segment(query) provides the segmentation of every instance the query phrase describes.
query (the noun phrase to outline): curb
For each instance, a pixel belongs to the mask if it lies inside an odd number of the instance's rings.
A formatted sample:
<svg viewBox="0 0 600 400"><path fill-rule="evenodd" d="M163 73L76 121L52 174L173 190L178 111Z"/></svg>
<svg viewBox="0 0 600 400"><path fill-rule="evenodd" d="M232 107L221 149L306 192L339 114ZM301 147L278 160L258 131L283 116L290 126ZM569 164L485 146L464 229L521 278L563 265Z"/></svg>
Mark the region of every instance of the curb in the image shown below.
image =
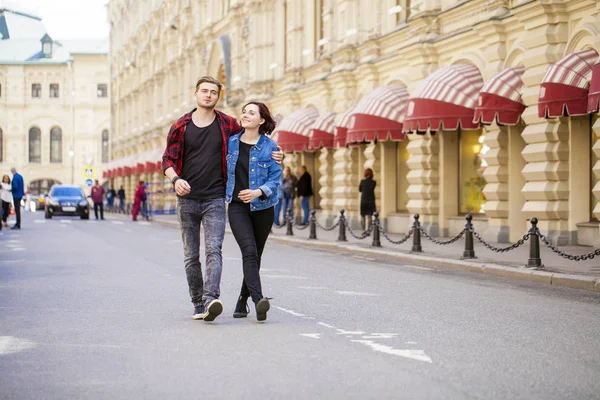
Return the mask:
<svg viewBox="0 0 600 400"><path fill-rule="evenodd" d="M371 254L419 264L426 266L432 266L464 271L480 273L508 278L519 279L539 283L585 290L600 293L600 277L595 277L528 269L520 266L511 267L485 262L466 261L414 254L409 254L369 248L362 248L347 244L325 242L272 235L268 239L284 243L291 243L307 247L318 247L324 249L346 250L354 253ZM175 227L179 227L178 221L159 221L153 220L152 223ZM230 233L229 228L225 231Z"/></svg>

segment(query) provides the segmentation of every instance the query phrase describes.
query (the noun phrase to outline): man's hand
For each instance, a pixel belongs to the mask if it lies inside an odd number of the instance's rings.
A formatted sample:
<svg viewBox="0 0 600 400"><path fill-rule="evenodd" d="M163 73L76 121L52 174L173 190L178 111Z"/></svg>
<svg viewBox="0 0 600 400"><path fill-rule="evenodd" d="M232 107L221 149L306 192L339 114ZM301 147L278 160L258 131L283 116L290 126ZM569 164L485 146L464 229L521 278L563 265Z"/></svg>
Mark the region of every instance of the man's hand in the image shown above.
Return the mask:
<svg viewBox="0 0 600 400"><path fill-rule="evenodd" d="M256 198L262 195L262 191L259 189L254 190L246 189L240 191L238 196L240 200L241 200L245 203L249 203Z"/></svg>
<svg viewBox="0 0 600 400"><path fill-rule="evenodd" d="M275 160L277 164L281 164L282 160L283 160L284 154L282 150L282 147L278 145L278 147L277 145L278 151L276 151L272 152L272 158Z"/></svg>
<svg viewBox="0 0 600 400"><path fill-rule="evenodd" d="M176 193L180 196L184 196L190 193L191 191L191 187L188 182L182 179L178 179L175 183L174 186Z"/></svg>

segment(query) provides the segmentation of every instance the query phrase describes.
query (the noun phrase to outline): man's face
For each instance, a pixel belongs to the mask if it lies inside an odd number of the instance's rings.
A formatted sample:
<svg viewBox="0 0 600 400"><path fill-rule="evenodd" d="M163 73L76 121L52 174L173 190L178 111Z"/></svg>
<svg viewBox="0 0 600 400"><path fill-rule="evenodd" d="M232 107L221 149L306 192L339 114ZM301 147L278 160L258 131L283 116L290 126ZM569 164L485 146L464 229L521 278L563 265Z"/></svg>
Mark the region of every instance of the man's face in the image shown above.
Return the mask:
<svg viewBox="0 0 600 400"><path fill-rule="evenodd" d="M206 82L202 82L199 87L195 94L197 105L199 107L207 109L214 109L215 106L219 99L219 90L217 85Z"/></svg>
<svg viewBox="0 0 600 400"><path fill-rule="evenodd" d="M96 179L95 184L97 187L99 184L99 183Z"/></svg>

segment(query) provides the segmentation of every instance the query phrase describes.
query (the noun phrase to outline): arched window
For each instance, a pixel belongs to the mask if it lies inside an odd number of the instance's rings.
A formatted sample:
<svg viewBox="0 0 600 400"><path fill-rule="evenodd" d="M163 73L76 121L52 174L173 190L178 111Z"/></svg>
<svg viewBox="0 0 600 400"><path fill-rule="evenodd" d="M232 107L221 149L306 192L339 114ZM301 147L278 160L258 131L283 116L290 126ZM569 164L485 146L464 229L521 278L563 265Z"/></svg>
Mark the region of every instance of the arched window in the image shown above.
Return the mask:
<svg viewBox="0 0 600 400"><path fill-rule="evenodd" d="M50 136L50 163L62 163L62 131L59 127L55 127L51 129Z"/></svg>
<svg viewBox="0 0 600 400"><path fill-rule="evenodd" d="M29 163L41 163L41 132L39 128L34 127L29 130Z"/></svg>
<svg viewBox="0 0 600 400"><path fill-rule="evenodd" d="M103 130L102 133L102 162L105 163L109 161L109 134L108 130Z"/></svg>

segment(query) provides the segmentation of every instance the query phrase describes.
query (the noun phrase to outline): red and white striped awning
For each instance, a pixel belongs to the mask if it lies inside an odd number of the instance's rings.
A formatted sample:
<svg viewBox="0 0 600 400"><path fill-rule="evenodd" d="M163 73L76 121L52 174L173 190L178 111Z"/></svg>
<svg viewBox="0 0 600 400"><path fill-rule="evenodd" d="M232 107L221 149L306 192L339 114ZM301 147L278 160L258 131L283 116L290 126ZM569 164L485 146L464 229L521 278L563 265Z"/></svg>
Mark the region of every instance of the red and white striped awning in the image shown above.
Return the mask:
<svg viewBox="0 0 600 400"><path fill-rule="evenodd" d="M355 107L352 107L346 111L338 116L338 122L334 123L335 127L334 146L337 147L342 147L346 146L346 140L348 128L350 124L352 115L354 111Z"/></svg>
<svg viewBox="0 0 600 400"><path fill-rule="evenodd" d="M283 119L273 132L272 139L279 144L285 152L300 151L308 150L309 145L309 139L312 126L319 116L318 111L312 108L299 109Z"/></svg>
<svg viewBox="0 0 600 400"><path fill-rule="evenodd" d="M598 53L594 49L589 49L569 54L553 65L549 68L541 84L538 105L538 113L539 117L558 117L570 115L587 115L588 95L590 84L592 68L598 57Z"/></svg>
<svg viewBox="0 0 600 400"><path fill-rule="evenodd" d="M521 91L523 84L521 77L525 71L524 67L521 66L505 69L488 80L479 93L478 104L475 110L474 123L492 124L495 119L498 124L507 125L516 125L526 107L522 102L521 97Z"/></svg>
<svg viewBox="0 0 600 400"><path fill-rule="evenodd" d="M410 132L425 133L428 129L434 132L438 130L474 129L478 129L478 124L473 122L474 110L477 104L479 92L483 85L483 79L479 71L475 66L468 64L457 64L452 66L442 67L422 81L410 99L403 127L403 132Z"/></svg>
<svg viewBox="0 0 600 400"><path fill-rule="evenodd" d="M366 141L403 140L405 135L402 131L402 120L405 114L407 104L409 99L409 95L404 85L394 84L383 86L376 89L360 101L353 111L350 125L347 133L346 144L359 143Z"/></svg>
<svg viewBox="0 0 600 400"><path fill-rule="evenodd" d="M334 122L337 114L335 112L331 112L318 117L312 128L309 140L309 150L315 150L322 147L327 148L332 148L334 144Z"/></svg>
<svg viewBox="0 0 600 400"><path fill-rule="evenodd" d="M600 56L596 61L593 67L592 71L592 75L591 82L588 95L588 104L587 109L588 113L594 112L598 112L600 108L599 106L600 100Z"/></svg>

